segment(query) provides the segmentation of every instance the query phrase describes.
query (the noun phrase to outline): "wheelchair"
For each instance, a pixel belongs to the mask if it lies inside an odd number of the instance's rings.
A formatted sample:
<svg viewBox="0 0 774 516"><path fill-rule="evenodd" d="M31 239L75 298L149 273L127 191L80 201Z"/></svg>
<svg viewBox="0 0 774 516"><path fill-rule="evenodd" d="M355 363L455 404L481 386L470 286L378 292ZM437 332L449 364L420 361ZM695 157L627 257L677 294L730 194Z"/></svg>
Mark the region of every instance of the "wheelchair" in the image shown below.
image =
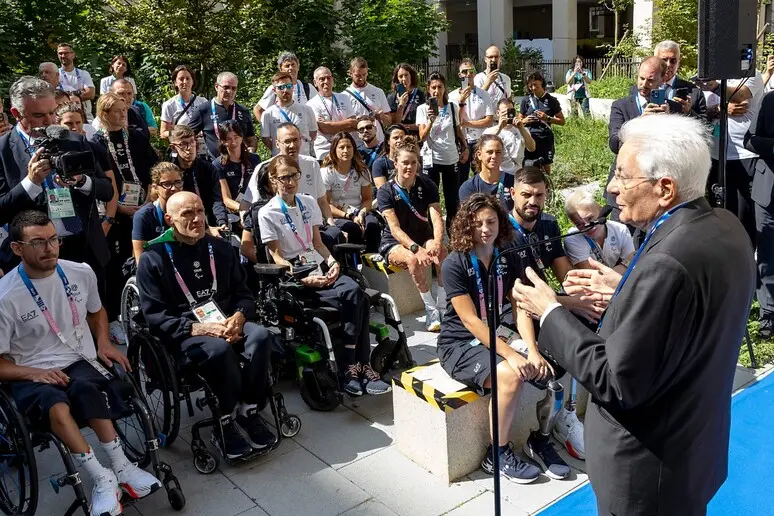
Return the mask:
<svg viewBox="0 0 774 516"><path fill-rule="evenodd" d="M171 445L179 435L180 425L180 404L185 403L189 417L195 416L194 405L200 410L210 409L212 416L195 422L191 429L192 434L191 447L194 465L197 471L203 474L213 473L219 465L219 456L209 450L201 436L203 428L212 427L215 437L222 442L221 414L218 400L204 378L196 372L195 367L180 364L159 339L152 335L143 321L139 301L139 292L135 277L131 277L122 293L122 320L129 331L127 335L128 345L127 357L138 374L139 390L148 397L151 417L159 431L159 437L163 447ZM278 430L275 444L235 459L224 457L225 462L231 465L248 461L271 452L281 444L281 439L294 437L301 429L300 417L288 413L281 393L275 392L269 387L268 402L272 413L274 426ZM277 383L272 371L270 375L271 386ZM204 396L194 399L193 394L201 390ZM244 366L244 362L240 360L240 366Z"/></svg>
<svg viewBox="0 0 774 516"><path fill-rule="evenodd" d="M73 487L75 498L64 512L65 516L71 516L81 509L86 516L90 514L89 503L78 471L74 464L69 450L51 430L37 423L32 424L18 411L10 394L6 389L0 389L0 509L4 514L30 516L36 513L39 493L38 476L34 450L42 451L54 446L63 461L66 473L60 477L48 479L56 494L65 486ZM178 481L168 464L159 459L159 443L148 408L136 386L134 378L115 364L111 371L114 376L114 382L110 387L116 389L124 401L121 407L113 407L113 425L122 442L126 457L143 469L150 465L166 491L170 506L177 511L182 510L187 502ZM131 505L133 499L124 497L121 502L124 507Z"/></svg>

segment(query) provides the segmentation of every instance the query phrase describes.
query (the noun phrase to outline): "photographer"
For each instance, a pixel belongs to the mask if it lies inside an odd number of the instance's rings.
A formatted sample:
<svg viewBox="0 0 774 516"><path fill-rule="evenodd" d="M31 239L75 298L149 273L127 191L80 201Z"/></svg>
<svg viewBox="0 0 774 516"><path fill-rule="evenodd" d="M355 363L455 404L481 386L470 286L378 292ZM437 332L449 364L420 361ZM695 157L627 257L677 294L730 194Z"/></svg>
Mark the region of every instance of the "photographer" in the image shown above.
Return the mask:
<svg viewBox="0 0 774 516"><path fill-rule="evenodd" d="M95 97L95 86L88 71L75 67L74 62L76 56L70 43L60 43L57 48L57 55L62 66L59 70L59 85L63 91L68 92L77 97L82 101L85 112L89 121L93 120L92 105L92 101Z"/></svg>
<svg viewBox="0 0 774 516"><path fill-rule="evenodd" d="M536 150L525 152L525 165L539 166L546 174L550 173L555 151L554 136L551 125L565 125L565 119L558 100L545 90L546 84L544 76L539 72L534 72L527 77L527 84L530 95L522 100L520 107L520 116L536 143Z"/></svg>
<svg viewBox="0 0 774 516"><path fill-rule="evenodd" d="M501 168L503 172L513 175L523 165L525 150L532 152L536 150L536 143L522 121L517 115L513 102L509 99L503 99L497 104L498 125L485 129L484 134L493 134L500 137L505 147Z"/></svg>
<svg viewBox="0 0 774 516"><path fill-rule="evenodd" d="M108 245L100 226L95 200L109 201L113 194L111 183L98 163L94 163L93 171L71 176L64 170L54 170L51 145L45 141L43 129L55 123L56 102L54 98L54 89L49 83L31 76L23 76L10 87L11 112L18 121L15 129L0 137L0 224L8 223L18 212L31 209L47 212L52 219L59 235L63 237L64 245L60 254L63 259L88 263L97 275L100 292L104 297L104 279L103 268L109 260ZM90 144L80 135L70 133L60 146L72 151L91 152ZM45 142L45 148L41 147L41 142Z"/></svg>
<svg viewBox="0 0 774 516"><path fill-rule="evenodd" d="M501 62L501 56L500 49L493 45L486 49L485 56L485 61L487 65L486 70L480 72L475 76L474 81L475 85L488 93L494 105L504 98L510 98L512 93L511 86L511 78L507 75L500 72Z"/></svg>

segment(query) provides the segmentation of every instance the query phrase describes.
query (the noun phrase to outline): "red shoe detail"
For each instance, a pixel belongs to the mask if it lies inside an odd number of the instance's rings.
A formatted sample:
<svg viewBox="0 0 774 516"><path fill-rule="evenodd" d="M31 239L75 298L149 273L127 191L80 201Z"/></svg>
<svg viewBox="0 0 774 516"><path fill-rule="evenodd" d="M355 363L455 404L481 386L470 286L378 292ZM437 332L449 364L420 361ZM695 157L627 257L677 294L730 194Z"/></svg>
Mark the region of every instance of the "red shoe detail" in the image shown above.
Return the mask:
<svg viewBox="0 0 774 516"><path fill-rule="evenodd" d="M140 499L141 497L136 493L132 487L128 484L122 483L124 484L119 484L126 493L133 499Z"/></svg>

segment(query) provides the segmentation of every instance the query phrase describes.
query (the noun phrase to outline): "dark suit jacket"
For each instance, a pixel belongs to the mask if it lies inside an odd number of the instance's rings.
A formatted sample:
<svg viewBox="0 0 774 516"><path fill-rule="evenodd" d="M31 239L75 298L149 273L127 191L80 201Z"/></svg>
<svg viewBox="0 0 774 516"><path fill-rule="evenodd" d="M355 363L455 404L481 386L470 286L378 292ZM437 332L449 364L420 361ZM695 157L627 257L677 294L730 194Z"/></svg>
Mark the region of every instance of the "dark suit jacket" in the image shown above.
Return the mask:
<svg viewBox="0 0 774 516"><path fill-rule="evenodd" d="M690 116L701 119L706 121L706 114L707 110L706 101L700 88L691 82L676 76L673 86L674 90L681 89L688 89L691 108ZM674 103L671 107L673 113L681 112L682 108L678 103ZM633 85L630 89L630 94L636 94L637 86ZM679 111L674 111L676 107Z"/></svg>
<svg viewBox="0 0 774 516"><path fill-rule="evenodd" d="M27 165L31 159L21 138L15 129L0 137L0 224L7 224L18 212L33 209L48 212L44 192L32 201L20 181L27 176ZM97 162L95 173L92 177L93 184L90 194L86 194L76 189L71 190L76 213L83 223L85 236L92 256L96 263L103 266L108 262L110 255L107 242L101 227L95 200L106 201L112 200L113 190L111 182ZM79 145L80 150L92 150L90 145L83 136L70 132L70 138Z"/></svg>
<svg viewBox="0 0 774 516"><path fill-rule="evenodd" d="M707 504L727 476L731 392L735 369L755 286L756 272L751 245L740 222L728 210L712 209L702 197L675 212L653 235L620 294L611 302L598 336L564 308L556 308L546 318L539 333L539 349L560 364L592 394L585 421L585 437L588 473L602 510L625 516L694 514Z"/></svg>
<svg viewBox="0 0 774 516"><path fill-rule="evenodd" d="M749 151L757 153L766 166L762 166L760 163L756 164L752 187L752 200L762 207L773 211L772 200L774 196L774 96L770 91L762 100L754 133L748 131L744 139L744 145Z"/></svg>

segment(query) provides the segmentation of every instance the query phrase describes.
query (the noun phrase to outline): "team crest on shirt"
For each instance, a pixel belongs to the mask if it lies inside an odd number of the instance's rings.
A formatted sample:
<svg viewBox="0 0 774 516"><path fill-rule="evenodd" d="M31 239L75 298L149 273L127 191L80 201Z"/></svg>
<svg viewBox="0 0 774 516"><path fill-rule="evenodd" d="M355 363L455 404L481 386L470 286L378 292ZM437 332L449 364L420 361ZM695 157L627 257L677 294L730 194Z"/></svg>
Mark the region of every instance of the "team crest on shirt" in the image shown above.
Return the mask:
<svg viewBox="0 0 774 516"><path fill-rule="evenodd" d="M194 266L194 270L193 270L195 278L198 279L203 279L204 276L202 270L200 266L201 265L199 261L195 261L193 264Z"/></svg>
<svg viewBox="0 0 774 516"><path fill-rule="evenodd" d="M543 246L546 252L551 252L553 243L546 241L550 238L546 235L545 234L543 238L544 240Z"/></svg>

